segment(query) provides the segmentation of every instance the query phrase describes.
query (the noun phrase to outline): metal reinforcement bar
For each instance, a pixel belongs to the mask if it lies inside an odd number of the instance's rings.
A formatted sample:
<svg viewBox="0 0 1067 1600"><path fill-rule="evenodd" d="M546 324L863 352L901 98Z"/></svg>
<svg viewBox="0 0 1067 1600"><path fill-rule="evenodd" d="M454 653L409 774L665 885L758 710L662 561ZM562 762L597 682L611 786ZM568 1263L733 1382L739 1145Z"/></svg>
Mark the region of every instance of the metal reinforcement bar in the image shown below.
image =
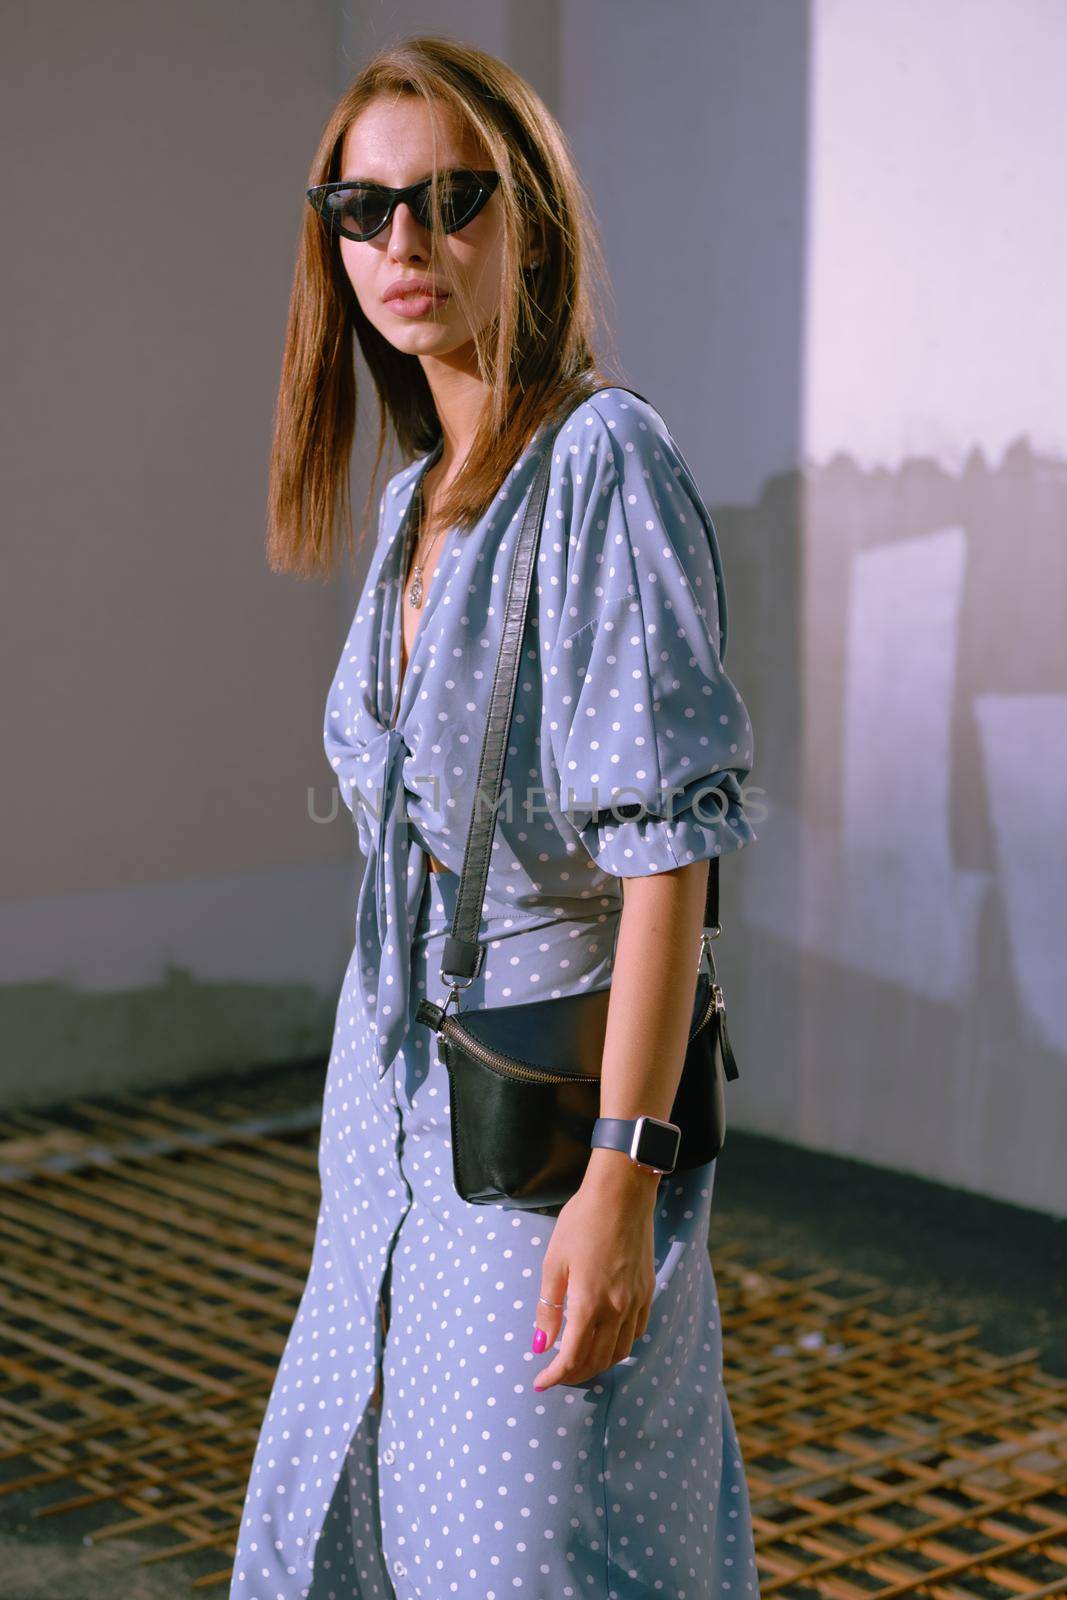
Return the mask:
<svg viewBox="0 0 1067 1600"><path fill-rule="evenodd" d="M35 1517L89 1517L91 1541L136 1540L145 1564L181 1559L195 1567L194 1590L225 1587L253 1448L274 1372L304 1284L318 1207L317 1104L257 1113L252 1086L206 1111L157 1093L79 1102L54 1121L20 1110L0 1119L0 1495L20 1495ZM741 1442L753 1509L762 1595L792 1600L974 1599L1067 1595L1067 1382L1041 1371L1033 1349L1002 1357L982 1348L975 1326L934 1331L923 1312L888 1314L885 1287L870 1277L823 1270L806 1274L774 1254L762 1259L718 1226L713 1254L725 1332L725 1381Z"/></svg>

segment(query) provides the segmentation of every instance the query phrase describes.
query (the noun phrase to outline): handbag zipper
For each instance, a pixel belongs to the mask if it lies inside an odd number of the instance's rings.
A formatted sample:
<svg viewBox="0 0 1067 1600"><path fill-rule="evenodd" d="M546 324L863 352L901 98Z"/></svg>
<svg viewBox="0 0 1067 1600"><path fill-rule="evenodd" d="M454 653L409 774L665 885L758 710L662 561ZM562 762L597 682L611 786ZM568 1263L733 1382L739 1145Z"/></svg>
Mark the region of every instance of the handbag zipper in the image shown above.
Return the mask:
<svg viewBox="0 0 1067 1600"><path fill-rule="evenodd" d="M514 1062L509 1058L489 1048L469 1035L456 1018L443 1018L439 1031L463 1049L503 1074L534 1081L549 1083L582 1082L599 1082L599 1074L553 1074L544 1069L524 1067Z"/></svg>
<svg viewBox="0 0 1067 1600"><path fill-rule="evenodd" d="M725 1004L721 988L718 984L713 982L710 989L708 1003L699 1023L690 1036L690 1040L695 1039L717 1012L725 1011Z"/></svg>
<svg viewBox="0 0 1067 1600"><path fill-rule="evenodd" d="M495 1070L506 1075L543 1083L600 1082L600 1074L551 1073L546 1069L526 1067L513 1062L510 1058L486 1046L472 1036L463 1028L459 1013L451 1017L442 1016L438 1031ZM690 1039L695 1039L715 1013L725 1009L721 988L717 983L713 983L706 1008Z"/></svg>

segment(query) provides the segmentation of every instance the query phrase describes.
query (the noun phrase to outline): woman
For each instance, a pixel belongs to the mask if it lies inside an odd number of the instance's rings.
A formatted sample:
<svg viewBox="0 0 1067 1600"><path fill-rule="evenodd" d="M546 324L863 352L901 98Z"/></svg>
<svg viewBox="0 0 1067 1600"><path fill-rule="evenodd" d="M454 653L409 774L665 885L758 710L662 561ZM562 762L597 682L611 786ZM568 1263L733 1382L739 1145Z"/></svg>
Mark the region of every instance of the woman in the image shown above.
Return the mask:
<svg viewBox="0 0 1067 1600"><path fill-rule="evenodd" d="M474 795L511 547L542 451L559 423L508 751L512 806L499 812L481 928L487 955L463 1008L529 1001L612 985L600 1107L604 1116L668 1118L685 1051L709 859L755 839L740 802L753 751L749 715L722 667L726 614L716 536L689 471L657 410L625 389L595 387L588 266L596 241L562 132L533 90L497 59L443 38L412 38L380 53L339 101L317 153L293 300L272 459L272 562L307 574L330 568L354 425L353 329L380 400L379 461L388 424L409 460L385 485L371 565L327 702L324 743L367 859L325 1088L319 1167L323 1191L310 1272L262 1423L241 1523L230 1600L479 1597L717 1600L758 1594L747 1488L722 1376L721 1328L707 1241L714 1165L662 1177L617 1148L592 1149L583 1185L557 1215L462 1201L451 1173L448 1079L430 1029L414 1017L421 997L443 998L440 971Z"/></svg>

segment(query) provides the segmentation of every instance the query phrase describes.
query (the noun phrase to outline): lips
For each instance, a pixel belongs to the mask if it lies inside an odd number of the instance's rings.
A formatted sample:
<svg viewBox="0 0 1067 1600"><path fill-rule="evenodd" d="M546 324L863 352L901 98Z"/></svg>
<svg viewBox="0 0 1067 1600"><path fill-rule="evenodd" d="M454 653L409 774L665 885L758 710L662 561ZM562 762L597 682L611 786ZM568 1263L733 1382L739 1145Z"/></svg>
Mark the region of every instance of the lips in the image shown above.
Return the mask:
<svg viewBox="0 0 1067 1600"><path fill-rule="evenodd" d="M392 314L406 319L421 318L447 303L447 295L437 295L415 292L393 297L389 302L387 307Z"/></svg>
<svg viewBox="0 0 1067 1600"><path fill-rule="evenodd" d="M388 286L382 298L387 302L397 299L406 299L416 297L437 300L447 298L448 291L427 280L417 279L397 280Z"/></svg>

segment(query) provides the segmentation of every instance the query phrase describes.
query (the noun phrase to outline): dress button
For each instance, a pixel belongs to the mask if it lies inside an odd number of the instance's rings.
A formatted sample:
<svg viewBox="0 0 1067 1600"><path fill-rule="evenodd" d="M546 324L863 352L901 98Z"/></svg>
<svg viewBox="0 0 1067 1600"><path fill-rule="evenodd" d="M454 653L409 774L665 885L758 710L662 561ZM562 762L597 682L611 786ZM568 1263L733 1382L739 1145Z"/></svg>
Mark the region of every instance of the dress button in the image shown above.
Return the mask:
<svg viewBox="0 0 1067 1600"><path fill-rule="evenodd" d="M394 1571L396 1575L402 1577L406 1575L406 1568L402 1561L398 1560L394 1564Z"/></svg>
<svg viewBox="0 0 1067 1600"><path fill-rule="evenodd" d="M391 1448L387 1448L382 1453L382 1459L387 1464L393 1464L395 1457L395 1451Z"/></svg>

